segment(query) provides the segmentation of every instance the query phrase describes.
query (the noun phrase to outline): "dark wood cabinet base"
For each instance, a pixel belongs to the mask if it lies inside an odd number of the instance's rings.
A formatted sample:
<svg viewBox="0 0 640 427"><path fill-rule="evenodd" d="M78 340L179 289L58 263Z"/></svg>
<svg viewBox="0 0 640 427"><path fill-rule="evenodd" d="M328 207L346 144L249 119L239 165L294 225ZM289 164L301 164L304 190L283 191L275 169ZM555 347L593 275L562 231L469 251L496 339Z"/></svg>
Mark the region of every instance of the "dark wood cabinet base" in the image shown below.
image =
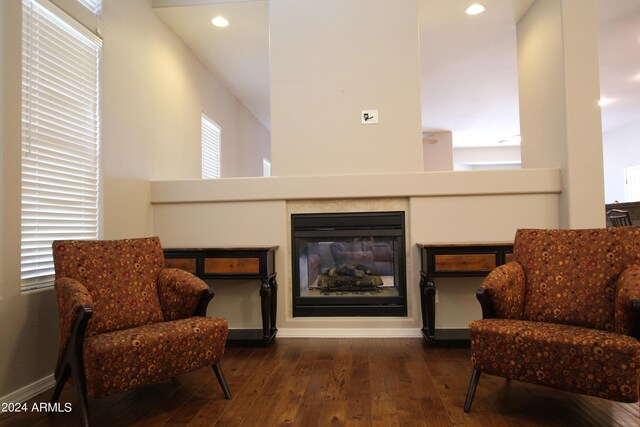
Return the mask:
<svg viewBox="0 0 640 427"><path fill-rule="evenodd" d="M277 332L276 322L277 314L277 286L275 267L275 251L277 246L266 247L174 248L164 248L165 267L184 269L204 280L221 279L254 279L260 281L260 291L261 302L260 307L263 326L262 329L230 329L227 345L267 345L273 341Z"/></svg>
<svg viewBox="0 0 640 427"><path fill-rule="evenodd" d="M423 337L431 347L440 348L470 348L470 340L469 329L465 328L455 329L436 329L433 336L430 337L427 329L423 327L422 332Z"/></svg>
<svg viewBox="0 0 640 427"><path fill-rule="evenodd" d="M273 331L268 339L265 339L262 329L230 329L227 341L227 346L231 347L252 346L267 346L276 338L277 330Z"/></svg>
<svg viewBox="0 0 640 427"><path fill-rule="evenodd" d="M436 288L435 279L441 277L483 277L498 266L510 262L513 257L513 245L509 243L440 244L422 244L417 244L420 251L421 262L420 279L420 295L423 325L422 334L429 345L462 346L469 346L468 329L449 329L435 330L435 310ZM467 331L466 336L463 331Z"/></svg>

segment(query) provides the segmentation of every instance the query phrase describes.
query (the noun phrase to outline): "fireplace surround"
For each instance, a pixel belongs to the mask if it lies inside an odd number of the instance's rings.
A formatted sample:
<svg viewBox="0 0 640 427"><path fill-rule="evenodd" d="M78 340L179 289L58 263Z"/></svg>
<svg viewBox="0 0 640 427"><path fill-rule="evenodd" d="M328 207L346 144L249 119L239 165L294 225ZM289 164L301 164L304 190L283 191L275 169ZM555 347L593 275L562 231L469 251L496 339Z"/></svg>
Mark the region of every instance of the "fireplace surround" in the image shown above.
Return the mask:
<svg viewBox="0 0 640 427"><path fill-rule="evenodd" d="M407 316L406 279L405 227L404 211L387 212L364 212L291 214L293 317L375 316Z"/></svg>

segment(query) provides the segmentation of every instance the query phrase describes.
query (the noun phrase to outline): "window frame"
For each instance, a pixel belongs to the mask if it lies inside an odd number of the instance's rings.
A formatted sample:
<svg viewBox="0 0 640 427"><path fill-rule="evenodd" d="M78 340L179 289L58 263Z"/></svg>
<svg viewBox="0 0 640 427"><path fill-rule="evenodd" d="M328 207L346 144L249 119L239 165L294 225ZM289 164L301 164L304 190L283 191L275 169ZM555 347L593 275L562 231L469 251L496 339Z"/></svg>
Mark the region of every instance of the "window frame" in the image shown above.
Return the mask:
<svg viewBox="0 0 640 427"><path fill-rule="evenodd" d="M102 234L102 219L101 118L101 88L102 40L68 14L48 0L22 0L22 52L21 141L20 264L21 292L52 288L54 280L53 263L50 246L46 247L44 243L60 239L76 239L79 234L84 238L100 238ZM56 58L55 52L45 50L48 44L63 43L72 40L62 53L81 57L76 64L51 61L48 67L43 64L47 57ZM51 78L59 78L59 95L51 96L52 90L47 88L47 76L36 73L49 71ZM69 77L69 72L80 72L80 76L88 76L89 84L78 85ZM29 258L34 259L36 276L28 277ZM41 199L50 192L53 203L51 208ZM32 246L27 243L34 230L36 238ZM66 195L68 203L81 206L62 206ZM45 39L38 31L48 31L49 38ZM88 126L77 126L86 122L79 117L87 117ZM37 44L30 43L33 37L40 37ZM66 112L61 105L66 102L69 108ZM48 102L49 116L43 105ZM36 72L34 65L41 66ZM57 128L55 133L48 128ZM42 238L45 234L52 238Z"/></svg>

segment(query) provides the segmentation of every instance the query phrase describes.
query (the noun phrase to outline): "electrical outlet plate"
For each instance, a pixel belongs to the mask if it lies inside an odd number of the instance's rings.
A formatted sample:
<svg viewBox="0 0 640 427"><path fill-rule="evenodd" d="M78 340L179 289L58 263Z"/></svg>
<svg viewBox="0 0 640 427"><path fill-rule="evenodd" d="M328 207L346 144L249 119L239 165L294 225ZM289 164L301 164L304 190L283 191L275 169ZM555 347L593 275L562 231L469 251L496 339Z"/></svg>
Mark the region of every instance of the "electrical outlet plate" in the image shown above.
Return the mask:
<svg viewBox="0 0 640 427"><path fill-rule="evenodd" d="M378 110L362 110L361 115L361 123L364 125L374 124L378 124L379 122Z"/></svg>

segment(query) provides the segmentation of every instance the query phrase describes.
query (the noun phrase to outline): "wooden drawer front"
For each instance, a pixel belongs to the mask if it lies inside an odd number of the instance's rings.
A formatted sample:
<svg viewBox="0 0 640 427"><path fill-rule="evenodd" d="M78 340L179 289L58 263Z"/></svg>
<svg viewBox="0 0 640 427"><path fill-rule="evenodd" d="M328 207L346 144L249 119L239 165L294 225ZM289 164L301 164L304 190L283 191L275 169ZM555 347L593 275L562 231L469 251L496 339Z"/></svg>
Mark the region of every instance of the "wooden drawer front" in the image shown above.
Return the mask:
<svg viewBox="0 0 640 427"><path fill-rule="evenodd" d="M165 258L165 267L170 268L175 268L184 270L189 272L193 274L197 274L196 262L196 258Z"/></svg>
<svg viewBox="0 0 640 427"><path fill-rule="evenodd" d="M204 258L204 274L255 274L260 272L259 262L259 258Z"/></svg>
<svg viewBox="0 0 640 427"><path fill-rule="evenodd" d="M459 271L463 272L491 270L496 267L497 262L495 254L453 254L449 255L435 255L435 272L452 272Z"/></svg>
<svg viewBox="0 0 640 427"><path fill-rule="evenodd" d="M509 252L505 253L505 263L507 263L511 262L515 260L514 255L512 252Z"/></svg>

